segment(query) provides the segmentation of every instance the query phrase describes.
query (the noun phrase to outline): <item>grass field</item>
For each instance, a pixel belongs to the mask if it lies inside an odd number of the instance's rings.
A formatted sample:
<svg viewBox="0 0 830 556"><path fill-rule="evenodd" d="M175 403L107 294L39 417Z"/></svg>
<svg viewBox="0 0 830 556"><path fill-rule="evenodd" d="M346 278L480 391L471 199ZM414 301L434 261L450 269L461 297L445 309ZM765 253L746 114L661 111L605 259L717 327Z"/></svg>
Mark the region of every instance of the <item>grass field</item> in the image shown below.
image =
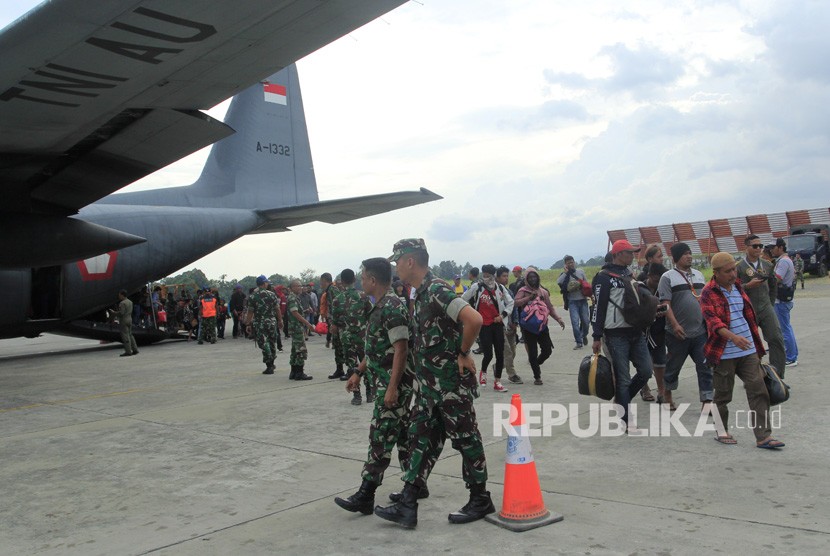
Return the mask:
<svg viewBox="0 0 830 556"><path fill-rule="evenodd" d="M805 276L805 288L803 291L799 286L796 297L822 297L827 294L830 289L830 279L816 277L809 274ZM542 285L550 291L552 299L555 305L557 300L561 303L561 297L556 281L562 272L562 269L549 270L539 270ZM580 267L585 273L589 282L591 282L596 274L601 268L597 266L591 266L587 267ZM707 281L712 277L712 270L709 266L702 269L698 268L704 275Z"/></svg>

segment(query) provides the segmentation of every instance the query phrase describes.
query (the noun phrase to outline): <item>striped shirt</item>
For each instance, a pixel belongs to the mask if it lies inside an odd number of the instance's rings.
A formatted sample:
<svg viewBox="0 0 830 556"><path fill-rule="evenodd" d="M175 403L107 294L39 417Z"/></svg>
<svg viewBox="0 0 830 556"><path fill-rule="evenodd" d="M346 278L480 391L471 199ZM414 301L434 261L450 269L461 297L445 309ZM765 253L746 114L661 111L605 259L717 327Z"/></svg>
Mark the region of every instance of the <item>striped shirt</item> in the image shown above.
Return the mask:
<svg viewBox="0 0 830 556"><path fill-rule="evenodd" d="M735 345L731 340L727 341L721 360L738 358L755 353L756 349L754 343L749 324L744 316L744 302L739 290L734 287L730 290L720 287L728 302L730 314L729 329L732 333L745 338L750 342L750 348L746 350L742 350Z"/></svg>

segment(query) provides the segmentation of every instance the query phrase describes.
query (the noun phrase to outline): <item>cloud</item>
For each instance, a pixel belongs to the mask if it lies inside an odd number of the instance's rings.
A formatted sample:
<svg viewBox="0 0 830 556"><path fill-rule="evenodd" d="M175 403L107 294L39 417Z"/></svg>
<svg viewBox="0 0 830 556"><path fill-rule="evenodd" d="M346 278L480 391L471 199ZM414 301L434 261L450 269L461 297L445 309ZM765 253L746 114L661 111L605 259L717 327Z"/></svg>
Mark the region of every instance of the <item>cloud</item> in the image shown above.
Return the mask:
<svg viewBox="0 0 830 556"><path fill-rule="evenodd" d="M609 92L624 91L629 91L636 94L650 92L656 87L664 87L672 84L684 74L684 61L679 57L668 54L655 47L648 45L641 45L637 50L631 50L623 42L601 48L600 54L610 58L613 74L609 79L605 80L604 89Z"/></svg>
<svg viewBox="0 0 830 556"><path fill-rule="evenodd" d="M455 213L439 216L433 220L428 232L428 237L436 240L440 242L463 242L471 239L476 228L482 223L473 218Z"/></svg>
<svg viewBox="0 0 830 556"><path fill-rule="evenodd" d="M602 47L599 51L599 56L608 59L611 71L610 76L598 78L590 78L574 72L560 72L549 69L544 70L543 74L548 83L572 89L598 89L607 94L613 94L621 92L628 92L638 98L652 94L662 88L675 84L685 73L686 62L682 57L665 52L654 46L643 43L633 50L621 42Z"/></svg>
<svg viewBox="0 0 830 556"><path fill-rule="evenodd" d="M830 26L830 6L825 2L784 2L776 3L772 11L747 30L763 37L768 49L766 56L774 67L784 76L790 79L830 83L830 66L827 62L827 53L830 49L830 35L827 31Z"/></svg>

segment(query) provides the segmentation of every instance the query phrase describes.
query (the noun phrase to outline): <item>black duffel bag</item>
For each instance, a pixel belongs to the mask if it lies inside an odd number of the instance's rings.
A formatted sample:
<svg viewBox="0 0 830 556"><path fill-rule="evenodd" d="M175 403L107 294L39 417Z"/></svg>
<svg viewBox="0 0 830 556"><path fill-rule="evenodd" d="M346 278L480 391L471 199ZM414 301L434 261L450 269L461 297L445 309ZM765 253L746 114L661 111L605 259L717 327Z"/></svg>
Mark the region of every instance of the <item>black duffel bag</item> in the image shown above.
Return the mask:
<svg viewBox="0 0 830 556"><path fill-rule="evenodd" d="M764 374L764 380L770 399L770 407L784 402L788 400L790 395L790 388L779 376L774 367L768 364L762 363L761 367Z"/></svg>
<svg viewBox="0 0 830 556"><path fill-rule="evenodd" d="M578 389L579 393L585 395L596 396L605 400L611 400L615 394L615 386L613 370L610 361L604 356L600 354L587 355L582 361L579 368L578 377Z"/></svg>

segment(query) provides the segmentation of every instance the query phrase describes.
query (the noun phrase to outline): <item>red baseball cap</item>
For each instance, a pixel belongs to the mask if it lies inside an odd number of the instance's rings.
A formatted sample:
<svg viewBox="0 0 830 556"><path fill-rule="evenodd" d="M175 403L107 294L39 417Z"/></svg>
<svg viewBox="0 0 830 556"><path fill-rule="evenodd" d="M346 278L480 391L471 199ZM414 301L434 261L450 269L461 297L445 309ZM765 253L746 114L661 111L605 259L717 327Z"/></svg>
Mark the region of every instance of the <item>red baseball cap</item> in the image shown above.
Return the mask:
<svg viewBox="0 0 830 556"><path fill-rule="evenodd" d="M635 248L629 241L622 239L624 240L618 240L613 243L611 251L611 255L616 255L622 252L627 251L634 252L638 252L640 248Z"/></svg>
<svg viewBox="0 0 830 556"><path fill-rule="evenodd" d="M515 271L521 271L524 269L519 265L515 265L512 270Z"/></svg>

